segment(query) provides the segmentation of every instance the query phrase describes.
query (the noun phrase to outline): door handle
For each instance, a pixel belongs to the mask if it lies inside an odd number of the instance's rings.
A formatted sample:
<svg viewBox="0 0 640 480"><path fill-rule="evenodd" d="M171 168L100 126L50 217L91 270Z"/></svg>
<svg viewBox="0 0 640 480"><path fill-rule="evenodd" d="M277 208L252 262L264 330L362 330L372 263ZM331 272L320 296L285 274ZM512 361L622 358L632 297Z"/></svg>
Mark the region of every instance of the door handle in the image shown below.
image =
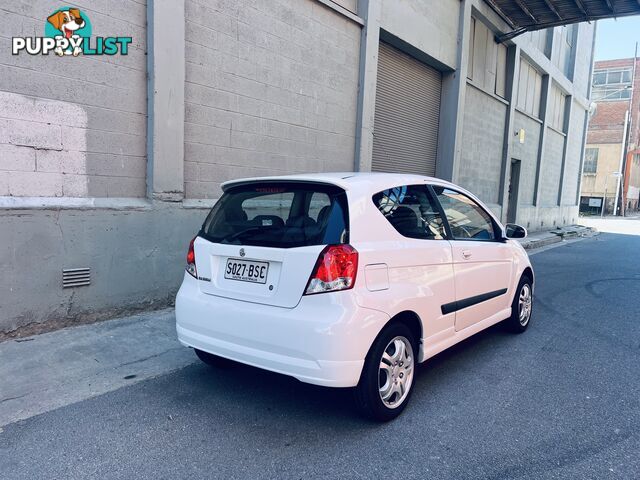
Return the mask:
<svg viewBox="0 0 640 480"><path fill-rule="evenodd" d="M462 253L463 258L467 259L471 257L472 255L472 251L468 250L463 250Z"/></svg>

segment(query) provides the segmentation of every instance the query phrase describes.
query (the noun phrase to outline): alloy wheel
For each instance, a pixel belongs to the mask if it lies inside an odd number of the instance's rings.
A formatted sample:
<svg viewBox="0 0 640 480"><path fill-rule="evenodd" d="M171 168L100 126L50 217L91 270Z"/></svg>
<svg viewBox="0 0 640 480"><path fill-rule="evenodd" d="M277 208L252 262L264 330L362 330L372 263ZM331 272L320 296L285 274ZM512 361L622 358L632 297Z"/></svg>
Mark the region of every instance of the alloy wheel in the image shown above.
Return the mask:
<svg viewBox="0 0 640 480"><path fill-rule="evenodd" d="M403 336L397 336L390 341L384 351L379 366L379 375L378 386L380 398L386 407L392 409L396 408L402 404L406 398L412 385L414 369L414 356L412 346L409 340Z"/></svg>
<svg viewBox="0 0 640 480"><path fill-rule="evenodd" d="M526 283L522 285L519 295L519 321L522 326L526 326L530 319L532 308L532 295L531 288L529 284Z"/></svg>

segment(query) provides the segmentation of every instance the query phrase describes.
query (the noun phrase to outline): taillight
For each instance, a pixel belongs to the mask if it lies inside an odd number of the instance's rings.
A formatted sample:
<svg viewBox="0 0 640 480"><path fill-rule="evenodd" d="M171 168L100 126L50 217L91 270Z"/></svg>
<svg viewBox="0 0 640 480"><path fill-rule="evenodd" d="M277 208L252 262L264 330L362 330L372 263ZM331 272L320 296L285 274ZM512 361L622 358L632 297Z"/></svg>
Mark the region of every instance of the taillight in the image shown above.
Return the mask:
<svg viewBox="0 0 640 480"><path fill-rule="evenodd" d="M354 286L356 278L358 263L358 253L352 246L345 244L340 245L329 245L321 252L317 261L306 288L305 295L350 289Z"/></svg>
<svg viewBox="0 0 640 480"><path fill-rule="evenodd" d="M197 278L197 273L195 260L194 243L197 236L190 241L187 257L187 261L186 270L189 274L195 278Z"/></svg>

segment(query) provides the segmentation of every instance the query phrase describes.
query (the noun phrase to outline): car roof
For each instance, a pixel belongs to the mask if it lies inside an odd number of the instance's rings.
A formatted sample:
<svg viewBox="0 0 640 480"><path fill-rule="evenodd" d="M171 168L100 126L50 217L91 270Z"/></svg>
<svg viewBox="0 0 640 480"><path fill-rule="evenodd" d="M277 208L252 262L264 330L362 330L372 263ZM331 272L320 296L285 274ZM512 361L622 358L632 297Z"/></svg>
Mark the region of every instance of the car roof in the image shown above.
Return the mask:
<svg viewBox="0 0 640 480"><path fill-rule="evenodd" d="M221 186L223 190L233 186L250 183L282 181L301 182L311 182L326 183L338 186L346 190L355 190L359 189L374 190L378 191L395 186L412 184L429 183L443 185L456 186L448 182L437 178L413 174L374 172L328 172L326 173L310 173L276 176L272 176L245 178L224 182Z"/></svg>

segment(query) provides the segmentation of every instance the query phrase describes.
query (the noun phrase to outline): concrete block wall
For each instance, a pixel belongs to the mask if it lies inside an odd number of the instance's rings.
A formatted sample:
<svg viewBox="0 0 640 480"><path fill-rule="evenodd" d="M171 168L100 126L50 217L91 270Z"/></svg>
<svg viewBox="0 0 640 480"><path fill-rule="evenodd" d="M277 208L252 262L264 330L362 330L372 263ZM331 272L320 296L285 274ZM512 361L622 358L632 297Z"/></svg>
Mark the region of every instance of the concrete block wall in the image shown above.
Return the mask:
<svg viewBox="0 0 640 480"><path fill-rule="evenodd" d="M125 0L118 2L80 2L75 4L90 18L94 36L131 36L133 40L128 55L63 57L21 54L11 56L11 36L42 36L48 15L61 6L55 2L38 0L29 2L0 2L5 27L0 38L0 196L39 197L142 197L146 194L146 9L144 2Z"/></svg>
<svg viewBox="0 0 640 480"><path fill-rule="evenodd" d="M562 164L564 146L566 137L548 126L546 134L545 148L543 153L541 182L540 205L546 207L557 205L558 193Z"/></svg>
<svg viewBox="0 0 640 480"><path fill-rule="evenodd" d="M525 138L524 143L520 143L519 138L515 136L512 137L511 142L512 146L511 157L520 161L519 195L518 202L519 206L533 205L535 192L535 178L537 169L540 135L542 126L540 122L516 110L514 117L514 131L525 130Z"/></svg>
<svg viewBox="0 0 640 480"><path fill-rule="evenodd" d="M235 2L204 2L200 0L186 0L185 167L185 198L217 198L220 193L219 184L232 178L313 171L350 171L354 169L354 157L360 26L316 0Z"/></svg>
<svg viewBox="0 0 640 480"><path fill-rule="evenodd" d="M571 120L569 127L567 151L566 152L564 181L562 188L561 205L576 205L578 197L578 190L581 173L584 141L583 135L585 126L585 121L588 114L587 110L581 107L577 102L573 101Z"/></svg>
<svg viewBox="0 0 640 480"><path fill-rule="evenodd" d="M503 102L472 85L468 83L466 94L462 140L462 146L461 163L457 182L462 186L471 190L484 202L495 205L499 203L500 181L500 173L502 164L505 126L507 110L507 105ZM487 125L492 126L488 130Z"/></svg>
<svg viewBox="0 0 640 480"><path fill-rule="evenodd" d="M569 206L552 206L548 207L542 206L537 207L533 206L529 207L525 206L518 210L517 222L532 231L539 230L545 230L552 229L557 226L576 224L579 220L577 204Z"/></svg>

